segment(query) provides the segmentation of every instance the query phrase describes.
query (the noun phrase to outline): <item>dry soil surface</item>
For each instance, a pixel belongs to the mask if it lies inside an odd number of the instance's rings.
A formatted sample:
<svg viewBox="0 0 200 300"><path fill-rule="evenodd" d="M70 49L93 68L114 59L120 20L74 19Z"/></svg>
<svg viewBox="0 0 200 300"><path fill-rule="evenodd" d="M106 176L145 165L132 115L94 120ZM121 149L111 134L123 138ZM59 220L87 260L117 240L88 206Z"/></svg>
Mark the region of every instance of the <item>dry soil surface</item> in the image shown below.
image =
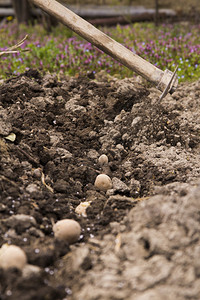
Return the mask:
<svg viewBox="0 0 200 300"><path fill-rule="evenodd" d="M175 93L158 102L160 93L154 88L147 88L136 79L125 79L121 80L100 74L90 74L84 77L58 79L52 75L41 76L37 71L31 70L26 73L2 83L0 87L0 246L6 243L19 246L26 252L30 269L20 271L16 269L0 270L0 299L41 300L47 299L90 300L131 300L200 299L200 134L200 81L179 85ZM79 241L72 245L56 240L52 232L52 223L65 218L70 218L78 221L82 229ZM94 186L95 178L99 173L105 173L111 177L113 188L106 192L100 191ZM85 215L79 215L74 211L81 202L90 202ZM109 161L107 165L100 165L98 159L101 154L107 154Z"/></svg>

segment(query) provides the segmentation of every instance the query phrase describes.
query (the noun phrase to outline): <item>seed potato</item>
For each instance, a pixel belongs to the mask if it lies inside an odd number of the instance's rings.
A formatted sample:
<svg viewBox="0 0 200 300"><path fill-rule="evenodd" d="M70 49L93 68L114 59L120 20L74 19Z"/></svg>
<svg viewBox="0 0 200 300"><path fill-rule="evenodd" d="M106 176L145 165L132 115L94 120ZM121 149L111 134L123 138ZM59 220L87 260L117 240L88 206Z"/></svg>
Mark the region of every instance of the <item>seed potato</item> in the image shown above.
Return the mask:
<svg viewBox="0 0 200 300"><path fill-rule="evenodd" d="M4 269L15 268L22 270L26 264L27 262L27 258L25 253L20 247L13 245L9 245L5 244L1 247L0 252L0 267Z"/></svg>
<svg viewBox="0 0 200 300"><path fill-rule="evenodd" d="M111 179L108 175L104 174L101 174L97 176L95 181L95 185L98 189L103 191L107 191L107 190L112 188L112 183Z"/></svg>
<svg viewBox="0 0 200 300"><path fill-rule="evenodd" d="M53 229L54 234L55 238L60 239L58 240L63 240L69 243L70 244L77 242L80 236L81 230L79 223L74 220L70 219L63 219L54 224Z"/></svg>
<svg viewBox="0 0 200 300"><path fill-rule="evenodd" d="M108 164L108 159L107 155L103 154L99 157L98 161L99 159L99 164L101 165Z"/></svg>

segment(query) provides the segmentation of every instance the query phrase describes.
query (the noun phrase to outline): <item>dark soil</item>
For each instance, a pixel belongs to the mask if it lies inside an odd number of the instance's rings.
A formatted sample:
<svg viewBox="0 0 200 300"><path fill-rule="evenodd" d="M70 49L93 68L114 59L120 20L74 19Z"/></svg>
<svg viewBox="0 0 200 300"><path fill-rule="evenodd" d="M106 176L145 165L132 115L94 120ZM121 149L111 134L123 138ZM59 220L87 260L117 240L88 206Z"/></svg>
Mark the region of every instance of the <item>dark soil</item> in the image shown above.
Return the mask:
<svg viewBox="0 0 200 300"><path fill-rule="evenodd" d="M29 273L13 269L9 270L0 270L0 299L40 300L47 299L103 300L114 299L127 300L200 299L200 151L200 101L200 81L180 85L175 93L158 102L160 92L153 88L147 88L137 79L118 80L103 73L74 78L62 78L58 80L56 76L47 74L43 78L36 70L30 70L24 74L6 81L0 87L0 246L6 243L20 246L27 253L28 263L37 267ZM55 239L52 232L52 223L65 218L77 219L82 228L80 239L76 244L70 246ZM107 173L113 181L113 189L105 193L94 187L95 178L100 173ZM90 201L86 217L76 214L75 209L80 203ZM97 159L102 154L106 154L109 159L108 165L102 168ZM14 141L9 140L11 132L17 136Z"/></svg>

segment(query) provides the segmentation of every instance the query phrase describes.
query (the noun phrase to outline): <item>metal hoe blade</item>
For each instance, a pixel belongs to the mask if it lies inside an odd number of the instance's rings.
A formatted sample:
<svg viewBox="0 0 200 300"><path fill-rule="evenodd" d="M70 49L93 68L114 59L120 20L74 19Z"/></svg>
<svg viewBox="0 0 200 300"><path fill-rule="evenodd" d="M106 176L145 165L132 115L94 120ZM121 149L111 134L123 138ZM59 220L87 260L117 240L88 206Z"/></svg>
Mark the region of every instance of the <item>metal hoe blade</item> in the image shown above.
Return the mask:
<svg viewBox="0 0 200 300"><path fill-rule="evenodd" d="M171 88L172 83L175 77L176 75L177 77L176 73L178 68L178 66L176 66L174 73L173 73L169 82L165 89L161 95L159 99L159 102L167 95Z"/></svg>
<svg viewBox="0 0 200 300"><path fill-rule="evenodd" d="M177 77L176 72L174 73L168 70L163 71L158 68L134 53L99 30L91 24L77 15L73 12L58 2L54 0L31 0L34 4L38 6L47 13L58 19L62 23L68 27L79 35L122 64L135 72L143 77L147 80L156 85L159 90L163 92L161 96L163 99L168 92L173 93L178 85L178 81Z"/></svg>

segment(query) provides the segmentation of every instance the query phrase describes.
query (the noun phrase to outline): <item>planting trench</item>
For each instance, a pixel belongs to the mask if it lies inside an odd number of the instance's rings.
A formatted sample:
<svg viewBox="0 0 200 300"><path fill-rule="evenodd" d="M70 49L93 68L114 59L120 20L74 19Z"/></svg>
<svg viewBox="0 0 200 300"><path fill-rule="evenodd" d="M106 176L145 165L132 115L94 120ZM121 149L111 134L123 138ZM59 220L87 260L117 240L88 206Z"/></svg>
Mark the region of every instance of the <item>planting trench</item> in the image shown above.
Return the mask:
<svg viewBox="0 0 200 300"><path fill-rule="evenodd" d="M200 209L200 156L199 152L200 128L200 81L180 85L173 95L169 95L158 104L160 92L153 88L145 88L137 78L119 80L103 73L93 74L83 77L58 79L53 75L41 76L36 70L30 70L24 74L3 82L0 89L0 246L6 243L18 245L27 253L28 263L38 267L27 273L16 270L0 270L0 299L73 299L77 300L116 299L136 300L157 299L200 299L200 293ZM76 244L70 246L54 239L52 232L52 223L65 218L77 219L82 228L80 239ZM103 192L94 187L95 177L104 172L112 178L113 189ZM90 206L86 209L87 217L78 215L74 209L81 203L89 200ZM104 168L97 162L100 154L106 154L110 162ZM11 134L17 135L14 141L10 140Z"/></svg>

